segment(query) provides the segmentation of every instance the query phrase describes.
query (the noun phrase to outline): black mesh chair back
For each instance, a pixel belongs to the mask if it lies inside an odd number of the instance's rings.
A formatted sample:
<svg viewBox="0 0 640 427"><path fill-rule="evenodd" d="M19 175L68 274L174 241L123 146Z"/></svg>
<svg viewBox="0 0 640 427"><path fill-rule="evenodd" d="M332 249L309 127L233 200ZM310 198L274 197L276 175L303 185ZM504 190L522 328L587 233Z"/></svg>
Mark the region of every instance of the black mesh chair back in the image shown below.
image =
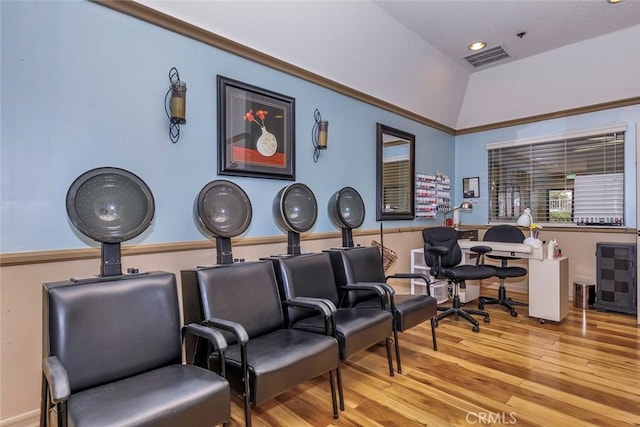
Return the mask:
<svg viewBox="0 0 640 427"><path fill-rule="evenodd" d="M490 228L486 231L482 241L488 241L508 243L522 243L525 239L523 232L517 227L509 225L498 225ZM504 258L511 259L520 259L515 257L510 257L494 256L490 254L486 256L490 258L500 259Z"/></svg>
<svg viewBox="0 0 640 427"><path fill-rule="evenodd" d="M462 261L462 252L457 242L458 238L458 234L455 229L448 227L437 227L423 230L423 237L425 244L425 251L424 253L426 265L433 268L439 263L440 267L447 269L448 268L457 266ZM426 249L433 246L439 246L447 249L446 255L437 256L431 253Z"/></svg>

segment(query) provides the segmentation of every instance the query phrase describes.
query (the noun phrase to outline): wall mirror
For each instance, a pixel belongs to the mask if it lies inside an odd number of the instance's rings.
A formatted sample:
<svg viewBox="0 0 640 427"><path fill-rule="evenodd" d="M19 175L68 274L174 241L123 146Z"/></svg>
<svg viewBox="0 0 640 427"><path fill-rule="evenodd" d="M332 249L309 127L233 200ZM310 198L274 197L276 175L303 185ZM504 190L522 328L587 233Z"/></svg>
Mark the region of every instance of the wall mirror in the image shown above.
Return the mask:
<svg viewBox="0 0 640 427"><path fill-rule="evenodd" d="M414 191L415 181L414 166L415 144L415 135L377 123L376 168L376 221L391 220L405 220L414 219L415 214Z"/></svg>

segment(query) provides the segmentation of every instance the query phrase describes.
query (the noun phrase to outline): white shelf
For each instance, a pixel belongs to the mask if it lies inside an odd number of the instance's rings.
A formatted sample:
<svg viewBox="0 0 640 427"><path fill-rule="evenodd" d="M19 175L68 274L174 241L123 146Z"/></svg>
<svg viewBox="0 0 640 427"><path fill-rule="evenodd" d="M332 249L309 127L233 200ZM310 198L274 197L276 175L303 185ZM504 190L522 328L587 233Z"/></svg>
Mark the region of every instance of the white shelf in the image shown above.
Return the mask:
<svg viewBox="0 0 640 427"><path fill-rule="evenodd" d="M448 283L445 281L436 279L429 274L430 268L425 264L423 248L411 249L410 263L411 267L411 273L418 274L425 274L430 279L431 283ZM459 294L461 302L464 303L471 301L478 298L480 286L475 284L467 283L466 289L459 289ZM411 279L411 294L415 294L416 290L416 286L426 287L425 282L418 279ZM426 295L426 290L424 292Z"/></svg>
<svg viewBox="0 0 640 427"><path fill-rule="evenodd" d="M449 210L451 205L450 200L450 182L448 177L439 177L417 173L415 180L415 212L416 219L435 219L438 212L445 212Z"/></svg>

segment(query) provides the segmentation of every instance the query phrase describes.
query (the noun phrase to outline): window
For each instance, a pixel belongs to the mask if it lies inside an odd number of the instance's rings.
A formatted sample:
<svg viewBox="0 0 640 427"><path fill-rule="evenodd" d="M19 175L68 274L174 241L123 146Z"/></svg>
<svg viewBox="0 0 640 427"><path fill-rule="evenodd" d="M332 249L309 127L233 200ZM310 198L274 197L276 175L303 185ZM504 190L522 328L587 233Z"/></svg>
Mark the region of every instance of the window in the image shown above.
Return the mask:
<svg viewBox="0 0 640 427"><path fill-rule="evenodd" d="M489 185L489 222L515 222L526 207L530 207L535 222L562 223L573 223L581 225L624 225L624 140L626 127L622 127L576 133L535 140L525 140L487 144Z"/></svg>

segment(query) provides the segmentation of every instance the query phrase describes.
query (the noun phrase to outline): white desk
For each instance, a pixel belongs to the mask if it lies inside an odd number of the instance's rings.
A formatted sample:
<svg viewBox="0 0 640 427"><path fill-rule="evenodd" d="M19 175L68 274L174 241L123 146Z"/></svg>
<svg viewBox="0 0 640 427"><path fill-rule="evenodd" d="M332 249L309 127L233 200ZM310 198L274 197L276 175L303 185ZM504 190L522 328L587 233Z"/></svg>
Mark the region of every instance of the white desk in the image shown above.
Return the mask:
<svg viewBox="0 0 640 427"><path fill-rule="evenodd" d="M464 239L466 240L459 240L458 243L464 255L463 263L467 264L471 264L475 263L475 258L470 258L474 253L470 251L470 248L476 246L487 246L492 248L491 255L502 256L506 256L542 260L543 258L543 248L535 248L530 245L522 243L510 243L483 241L473 241Z"/></svg>
<svg viewBox="0 0 640 427"><path fill-rule="evenodd" d="M475 255L469 248L476 246L487 246L492 248L491 255L504 256L509 256L528 259L529 289L529 316L538 318L542 320L560 321L568 314L569 292L569 257L550 259L544 259L545 247L537 248L521 243L509 243L482 241L459 240L458 243L463 253L463 264L475 264Z"/></svg>

